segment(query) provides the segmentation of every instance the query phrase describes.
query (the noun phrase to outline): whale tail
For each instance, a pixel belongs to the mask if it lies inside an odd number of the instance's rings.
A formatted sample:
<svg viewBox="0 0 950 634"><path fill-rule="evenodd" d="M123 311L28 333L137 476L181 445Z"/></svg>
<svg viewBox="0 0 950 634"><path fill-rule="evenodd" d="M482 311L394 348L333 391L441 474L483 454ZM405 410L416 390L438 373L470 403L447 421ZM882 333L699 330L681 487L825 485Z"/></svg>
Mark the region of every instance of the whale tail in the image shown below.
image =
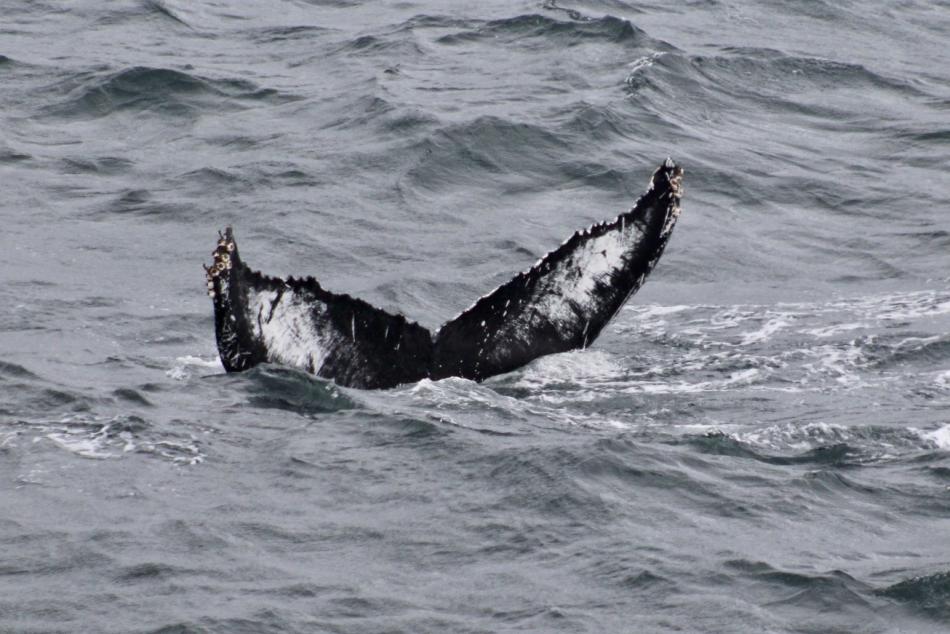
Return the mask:
<svg viewBox="0 0 950 634"><path fill-rule="evenodd" d="M683 171L669 159L654 172L649 188L630 211L576 233L530 268L482 298L432 335L426 328L399 315L393 315L354 297L327 292L315 279L277 279L249 269L242 261L230 226L220 236L212 265L206 268L209 294L214 302L216 340L223 365L228 372L245 370L265 361L297 367L345 386L361 388L385 388L426 378L457 376L478 380L516 369L540 356L589 346L630 296L638 290L662 254L680 212Z"/></svg>

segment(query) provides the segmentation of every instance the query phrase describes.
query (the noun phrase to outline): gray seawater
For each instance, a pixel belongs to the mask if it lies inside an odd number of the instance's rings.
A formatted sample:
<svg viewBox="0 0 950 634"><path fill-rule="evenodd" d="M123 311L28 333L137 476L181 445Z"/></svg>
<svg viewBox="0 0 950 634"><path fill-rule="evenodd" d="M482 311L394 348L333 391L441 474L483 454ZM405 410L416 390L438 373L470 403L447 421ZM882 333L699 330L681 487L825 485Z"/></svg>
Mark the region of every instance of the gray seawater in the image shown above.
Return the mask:
<svg viewBox="0 0 950 634"><path fill-rule="evenodd" d="M18 632L944 632L950 618L950 3L938 1L478 2L3 0L0 23L0 631ZM277 366L226 376L218 362L203 270L221 227L233 223L246 262L270 274L314 275L324 284L435 327L586 225L628 209L667 155L686 168L683 214L658 270L590 350L552 356L482 384L453 379L376 392L350 390Z"/></svg>

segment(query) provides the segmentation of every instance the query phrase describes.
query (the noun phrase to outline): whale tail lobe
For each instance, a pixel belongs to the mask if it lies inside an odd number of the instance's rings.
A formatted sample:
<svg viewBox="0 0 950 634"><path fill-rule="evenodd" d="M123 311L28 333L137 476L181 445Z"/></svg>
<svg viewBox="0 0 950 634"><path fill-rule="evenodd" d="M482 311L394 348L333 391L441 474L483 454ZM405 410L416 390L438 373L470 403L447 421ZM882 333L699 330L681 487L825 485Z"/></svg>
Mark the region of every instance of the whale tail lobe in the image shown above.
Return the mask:
<svg viewBox="0 0 950 634"><path fill-rule="evenodd" d="M478 300L475 304L442 327L436 335L432 374L433 378L456 375L478 380L515 369L540 356L585 347L591 344L628 298L639 288L662 254L680 211L682 169L668 160L653 174L650 187L633 208L612 220L596 224L575 233L560 246L543 257L532 267Z"/></svg>
<svg viewBox="0 0 950 634"><path fill-rule="evenodd" d="M214 262L207 270L208 288L214 304L216 339L222 363L227 371L241 371L263 362L272 362L299 368L346 386L362 388L383 388L426 378L431 360L432 338L427 329L398 315L392 315L361 300L325 291L315 279L273 278L252 270L241 261L231 227L224 231L213 254Z"/></svg>

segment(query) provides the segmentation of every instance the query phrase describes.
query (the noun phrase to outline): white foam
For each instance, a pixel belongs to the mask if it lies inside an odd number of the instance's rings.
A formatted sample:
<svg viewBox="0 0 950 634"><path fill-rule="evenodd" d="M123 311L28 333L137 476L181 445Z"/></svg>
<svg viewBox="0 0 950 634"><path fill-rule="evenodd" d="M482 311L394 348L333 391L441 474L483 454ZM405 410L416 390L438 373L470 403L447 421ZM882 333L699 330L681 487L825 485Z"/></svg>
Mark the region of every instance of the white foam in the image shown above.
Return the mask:
<svg viewBox="0 0 950 634"><path fill-rule="evenodd" d="M46 437L60 447L74 454L85 458L104 459L115 457L112 453L107 450L107 440L105 436L104 429L89 435L87 430L78 430L68 429L64 431L46 434Z"/></svg>
<svg viewBox="0 0 950 634"><path fill-rule="evenodd" d="M3 435L2 440L0 440L0 449L7 448L16 447L16 440L19 436L19 431L13 431L7 433Z"/></svg>
<svg viewBox="0 0 950 634"><path fill-rule="evenodd" d="M815 359L815 363L805 363L801 366L809 374L833 378L840 385L855 386L863 383L861 376L856 370L864 361L864 356L861 348L853 343L845 348L832 344L820 346L802 351L804 355Z"/></svg>
<svg viewBox="0 0 950 634"><path fill-rule="evenodd" d="M193 466L204 461L205 456L200 451L196 444L176 441L165 440L152 443L144 443L142 447L137 448L138 450L156 454L169 459L178 464Z"/></svg>
<svg viewBox="0 0 950 634"><path fill-rule="evenodd" d="M626 311L636 313L637 319L651 319L660 316L665 316L696 309L696 306L684 305L628 305L625 308Z"/></svg>
<svg viewBox="0 0 950 634"><path fill-rule="evenodd" d="M220 357L216 356L210 359L204 359L200 357L189 355L184 355L186 356L176 358L176 361L183 364L203 367L208 368L223 368L220 361Z"/></svg>
<svg viewBox="0 0 950 634"><path fill-rule="evenodd" d="M520 383L537 385L555 382L568 382L588 384L594 382L614 380L623 375L624 369L613 356L603 350L592 350L590 351L574 351L550 355L540 358L526 367L521 376Z"/></svg>
<svg viewBox="0 0 950 634"><path fill-rule="evenodd" d="M131 452L151 454L168 459L179 465L194 465L202 462L205 457L200 448L200 444L193 435L186 439L167 438L155 439L150 437L155 433L146 429L139 432L122 429L123 417L118 416L102 422L70 416L63 418L60 422L46 424L39 426L40 435L34 437L32 442L50 441L58 447L83 458L98 459L117 459ZM115 429L116 424L120 425L119 429Z"/></svg>
<svg viewBox="0 0 950 634"><path fill-rule="evenodd" d="M740 345L748 345L763 342L771 338L774 334L787 327L792 323L792 319L785 317L777 317L767 321L759 330L743 334Z"/></svg>
<svg viewBox="0 0 950 634"><path fill-rule="evenodd" d="M628 84L634 83L637 74L654 65L655 61L664 55L664 52L657 51L645 56L638 58L629 64L628 65L629 71L624 81Z"/></svg>
<svg viewBox="0 0 950 634"><path fill-rule="evenodd" d="M938 448L942 450L950 450L950 424L947 424L934 431L923 433L920 434L923 439L933 443Z"/></svg>
<svg viewBox="0 0 950 634"><path fill-rule="evenodd" d="M757 368L749 368L743 370L732 372L723 380L702 381L693 383L684 381L637 382L623 389L624 393L668 394L712 392L724 391L737 386L749 386L761 377L761 371Z"/></svg>
<svg viewBox="0 0 950 634"><path fill-rule="evenodd" d="M523 433L540 425L558 428L569 426L616 430L631 428L631 423L597 413L573 412L559 405L555 393L540 391L536 396L529 398L507 396L500 393L487 384L479 384L462 378L448 378L435 381L425 379L401 390L413 400L412 409L417 409L426 417L432 418L435 409L439 421L453 426L481 431L486 430L486 421L485 412L502 410L506 413L504 422L497 429L506 433ZM385 410L389 406L371 394L369 400L375 407L382 406ZM579 399L573 398L566 399L575 402Z"/></svg>
<svg viewBox="0 0 950 634"><path fill-rule="evenodd" d="M950 299L938 298L933 290L923 292L911 293L885 297L878 305L877 317L886 320L907 320L924 317L929 317L946 314L950 314Z"/></svg>
<svg viewBox="0 0 950 634"><path fill-rule="evenodd" d="M166 376L174 380L180 381L187 380L192 375L188 368L194 367L225 372L219 357L217 355L212 359L204 359L200 357L190 355L186 355L175 359L173 367L165 372Z"/></svg>
<svg viewBox="0 0 950 634"><path fill-rule="evenodd" d="M801 333L811 335L817 338L829 338L844 332L869 328L870 324L866 322L848 322L850 323L835 324L827 326L814 328L808 328L800 330Z"/></svg>
<svg viewBox="0 0 950 634"><path fill-rule="evenodd" d="M850 428L840 425L818 421L804 424L795 423L776 425L745 431L738 431L731 434L734 439L747 444L773 450L784 450L807 451L832 442L841 442L852 436Z"/></svg>

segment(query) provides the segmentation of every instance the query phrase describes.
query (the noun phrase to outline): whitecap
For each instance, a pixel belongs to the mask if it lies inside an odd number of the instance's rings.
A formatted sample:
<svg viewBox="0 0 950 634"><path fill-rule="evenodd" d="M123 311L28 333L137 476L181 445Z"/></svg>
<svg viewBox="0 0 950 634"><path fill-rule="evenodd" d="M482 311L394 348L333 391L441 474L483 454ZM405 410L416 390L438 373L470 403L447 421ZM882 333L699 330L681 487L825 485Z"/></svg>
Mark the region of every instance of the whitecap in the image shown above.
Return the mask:
<svg viewBox="0 0 950 634"><path fill-rule="evenodd" d="M49 433L45 437L60 447L74 454L84 458L103 459L115 457L107 448L108 440L102 431L90 435L82 430L68 429L64 431Z"/></svg>
<svg viewBox="0 0 950 634"><path fill-rule="evenodd" d="M177 381L183 381L188 379L193 375L189 368L201 368L205 370L213 370L222 373L224 369L218 356L211 359L204 359L200 357L189 355L185 355L174 360L174 365L165 372L166 376Z"/></svg>
<svg viewBox="0 0 950 634"><path fill-rule="evenodd" d="M518 384L525 387L536 387L553 383L571 383L588 384L614 380L624 375L625 369L610 353L601 350L588 350L584 351L573 351L542 357L529 365L523 371Z"/></svg>
<svg viewBox="0 0 950 634"><path fill-rule="evenodd" d="M800 330L801 333L811 335L817 338L828 338L846 332L863 329L870 328L870 324L866 322L845 322L847 323L834 324L827 326L812 328L808 328Z"/></svg>
<svg viewBox="0 0 950 634"><path fill-rule="evenodd" d="M853 436L850 428L836 424L817 421L804 424L788 424L776 425L730 434L735 440L751 445L772 450L784 450L807 451L823 445L844 442Z"/></svg>
<svg viewBox="0 0 950 634"><path fill-rule="evenodd" d="M793 319L789 316L782 316L770 319L758 330L742 334L740 345L744 346L765 341L771 338L774 334L787 327L792 323Z"/></svg>
<svg viewBox="0 0 950 634"><path fill-rule="evenodd" d="M632 84L636 82L636 75L640 73L654 64L656 60L663 56L666 53L658 51L645 56L640 57L628 64L629 71L623 82L627 84Z"/></svg>
<svg viewBox="0 0 950 634"><path fill-rule="evenodd" d="M932 443L938 448L942 450L950 450L950 423L930 432L921 432L921 438Z"/></svg>

